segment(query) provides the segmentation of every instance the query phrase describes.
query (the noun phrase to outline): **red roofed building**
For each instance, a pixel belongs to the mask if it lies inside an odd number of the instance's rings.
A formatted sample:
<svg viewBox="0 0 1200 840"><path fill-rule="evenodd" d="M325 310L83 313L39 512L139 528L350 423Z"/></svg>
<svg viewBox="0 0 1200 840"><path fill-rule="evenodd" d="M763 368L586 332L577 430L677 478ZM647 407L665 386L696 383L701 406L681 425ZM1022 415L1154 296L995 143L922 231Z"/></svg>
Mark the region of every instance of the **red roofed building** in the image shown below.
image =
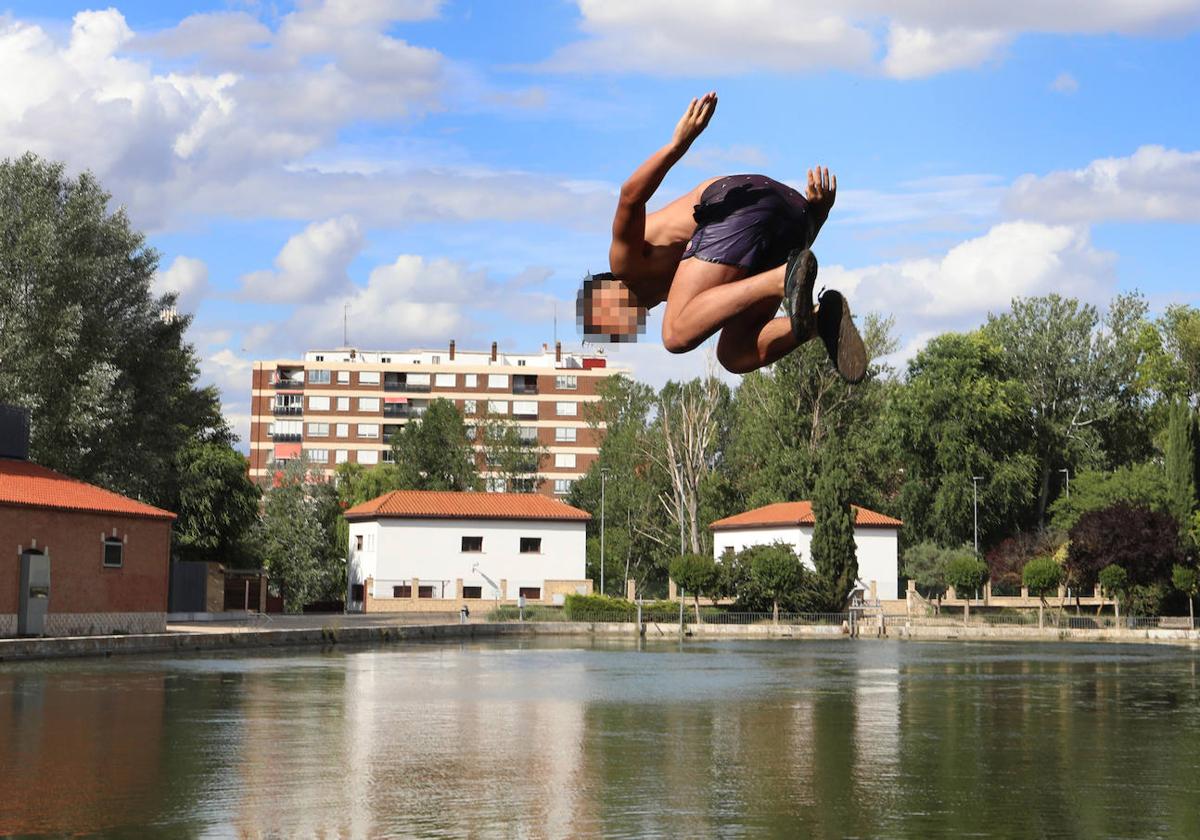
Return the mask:
<svg viewBox="0 0 1200 840"><path fill-rule="evenodd" d="M497 602L516 603L522 597L531 602L560 603L567 594L592 592L585 570L585 530L590 514L552 498L538 494L413 491L394 491L344 511L349 524L349 602L352 608L370 612L397 611L457 612L463 606L489 608Z"/></svg>
<svg viewBox="0 0 1200 840"><path fill-rule="evenodd" d="M163 632L166 618L172 513L71 478L18 457L0 456L0 635L80 635L119 632Z"/></svg>
<svg viewBox="0 0 1200 840"><path fill-rule="evenodd" d="M780 541L792 545L806 565L812 568L810 549L814 520L811 501L798 501L772 504L716 521L710 525L713 535L715 556L719 558L726 550L739 551L746 547ZM889 600L898 598L898 530L903 524L900 520L857 506L852 506L855 512L855 539L859 573L858 577L868 590L873 590L877 599Z"/></svg>

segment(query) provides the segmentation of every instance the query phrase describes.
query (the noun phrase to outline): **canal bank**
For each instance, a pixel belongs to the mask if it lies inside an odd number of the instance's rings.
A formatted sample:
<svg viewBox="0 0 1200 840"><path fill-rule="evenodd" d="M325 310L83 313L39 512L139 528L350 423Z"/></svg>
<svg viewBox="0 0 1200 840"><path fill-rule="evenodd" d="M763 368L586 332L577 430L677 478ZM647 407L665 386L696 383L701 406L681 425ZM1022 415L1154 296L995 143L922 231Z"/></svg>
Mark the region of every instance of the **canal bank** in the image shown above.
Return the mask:
<svg viewBox="0 0 1200 840"><path fill-rule="evenodd" d="M337 616L339 620L320 625L288 628L244 626L236 629L205 627L155 634L7 639L0 640L0 662L142 654L162 654L324 646L339 644L383 644L419 641L454 641L523 636L588 636L637 638L640 626L633 622L529 622L359 625L350 617ZM686 624L684 636L689 639L806 639L968 641L1049 642L1165 644L1200 648L1200 630L1145 628L1074 629L1001 626L995 627L936 625L888 625L883 633L877 626L861 625L854 636L840 625L774 624ZM648 622L639 631L648 639L679 638L679 624Z"/></svg>

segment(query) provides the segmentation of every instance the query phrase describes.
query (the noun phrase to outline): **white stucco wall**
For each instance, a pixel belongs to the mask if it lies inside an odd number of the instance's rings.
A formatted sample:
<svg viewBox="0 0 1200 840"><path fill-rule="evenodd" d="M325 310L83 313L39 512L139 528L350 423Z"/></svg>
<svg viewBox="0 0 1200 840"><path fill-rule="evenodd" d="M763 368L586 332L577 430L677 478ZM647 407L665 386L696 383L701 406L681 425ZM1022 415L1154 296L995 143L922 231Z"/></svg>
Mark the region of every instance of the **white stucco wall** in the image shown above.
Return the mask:
<svg viewBox="0 0 1200 840"><path fill-rule="evenodd" d="M478 562L480 571L498 583L506 579L509 598L515 598L520 587L544 587L545 580L585 580L585 522L575 521L384 519L349 523L351 582L359 583L371 576L378 586L390 587L417 578L421 585L434 585L434 598L455 598L455 581L461 577L465 586L481 586L484 599L495 597L490 584L471 568ZM463 553L461 549L463 536L483 537L482 551ZM541 553L520 553L521 537L541 538ZM356 550L356 536L364 536L364 549ZM390 597L391 589L377 589L378 597Z"/></svg>
<svg viewBox="0 0 1200 840"><path fill-rule="evenodd" d="M868 585L875 581L877 596L881 599L894 599L898 597L898 533L896 528L855 528L855 541L860 580ZM722 529L713 532L715 557L719 559L727 547L736 552L748 546L768 544L779 541L790 545L798 551L805 566L813 568L811 557L812 526L778 526L735 529Z"/></svg>

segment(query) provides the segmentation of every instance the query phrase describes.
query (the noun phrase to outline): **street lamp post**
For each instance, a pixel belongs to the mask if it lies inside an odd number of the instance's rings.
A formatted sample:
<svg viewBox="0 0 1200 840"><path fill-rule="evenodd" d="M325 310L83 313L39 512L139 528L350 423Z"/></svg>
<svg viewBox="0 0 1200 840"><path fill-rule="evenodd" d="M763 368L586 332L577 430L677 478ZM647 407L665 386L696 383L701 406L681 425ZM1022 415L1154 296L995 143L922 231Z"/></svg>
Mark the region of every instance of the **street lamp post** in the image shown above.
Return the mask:
<svg viewBox="0 0 1200 840"><path fill-rule="evenodd" d="M600 546L601 561L600 580L600 593L602 596L605 592L605 485L608 469L602 467L600 471L601 481L601 523Z"/></svg>
<svg viewBox="0 0 1200 840"><path fill-rule="evenodd" d="M982 476L972 476L974 501L973 505L974 509L974 550L977 558L979 553L978 528L978 482L984 479Z"/></svg>
<svg viewBox="0 0 1200 840"><path fill-rule="evenodd" d="M1065 477L1065 491L1066 497L1069 501L1070 495L1070 472L1069 468L1063 468L1058 471L1063 473Z"/></svg>

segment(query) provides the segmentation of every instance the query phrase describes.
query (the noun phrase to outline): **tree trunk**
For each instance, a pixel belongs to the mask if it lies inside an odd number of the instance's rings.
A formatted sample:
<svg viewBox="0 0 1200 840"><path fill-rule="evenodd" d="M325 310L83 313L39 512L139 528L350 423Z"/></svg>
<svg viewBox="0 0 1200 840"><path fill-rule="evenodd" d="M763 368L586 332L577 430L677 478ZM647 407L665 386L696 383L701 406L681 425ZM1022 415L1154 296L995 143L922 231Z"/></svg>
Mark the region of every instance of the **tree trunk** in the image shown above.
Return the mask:
<svg viewBox="0 0 1200 840"><path fill-rule="evenodd" d="M778 600L773 600L773 623L778 625L778 620L779 604Z"/></svg>
<svg viewBox="0 0 1200 840"><path fill-rule="evenodd" d="M1037 522L1039 526L1044 525L1046 507L1048 502L1050 471L1049 465L1047 465L1043 467L1040 483L1040 486L1037 509Z"/></svg>
<svg viewBox="0 0 1200 840"><path fill-rule="evenodd" d="M699 608L699 596L698 592L694 594L694 599L696 620L697 624L701 623L701 620Z"/></svg>
<svg viewBox="0 0 1200 840"><path fill-rule="evenodd" d="M1044 611L1045 601L1044 597L1039 597L1038 616L1038 625L1039 629L1044 629Z"/></svg>
<svg viewBox="0 0 1200 840"><path fill-rule="evenodd" d="M1194 610L1193 599L1191 595L1189 595L1188 603L1189 605L1189 616L1190 628L1194 630L1195 628Z"/></svg>
<svg viewBox="0 0 1200 840"><path fill-rule="evenodd" d="M970 597L964 597L964 625L968 625L969 621Z"/></svg>

